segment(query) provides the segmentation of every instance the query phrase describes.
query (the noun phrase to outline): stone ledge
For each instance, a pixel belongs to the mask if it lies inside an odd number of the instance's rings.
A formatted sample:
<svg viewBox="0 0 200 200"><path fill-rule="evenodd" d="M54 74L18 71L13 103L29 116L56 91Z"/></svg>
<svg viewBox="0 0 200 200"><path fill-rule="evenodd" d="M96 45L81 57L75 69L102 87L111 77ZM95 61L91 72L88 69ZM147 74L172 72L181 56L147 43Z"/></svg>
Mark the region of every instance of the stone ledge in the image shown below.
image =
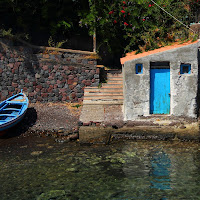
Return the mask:
<svg viewBox="0 0 200 200"><path fill-rule="evenodd" d="M89 144L104 144L108 144L110 139L111 134L110 133L112 129L112 128L97 127L81 126L79 130L79 141L80 143Z"/></svg>
<svg viewBox="0 0 200 200"><path fill-rule="evenodd" d="M97 55L95 52L85 51L78 50L68 49L57 48L51 47L37 46L35 46L44 50L51 51L57 51L71 53L83 54L90 55Z"/></svg>
<svg viewBox="0 0 200 200"><path fill-rule="evenodd" d="M173 140L190 141L194 140L195 141L199 141L200 137L199 130L199 124L197 123L193 123L191 124L187 124L184 128L182 127L177 128L177 127L162 126L154 127L149 126L143 127L124 127L116 129L111 127L105 127L101 126L99 127L85 126L81 126L79 130L79 142L82 143L96 144L101 143L107 144L115 140L123 139L142 140Z"/></svg>
<svg viewBox="0 0 200 200"><path fill-rule="evenodd" d="M13 41L11 40L16 40L29 47L35 49L49 51L58 51L72 53L84 54L89 55L97 55L97 53L96 52L84 51L79 50L67 49L57 48L53 47L39 46L30 44L30 43L23 40L15 36L11 36L13 37L7 37L8 42L9 40ZM1 43L5 44L4 43L0 41L0 43Z"/></svg>

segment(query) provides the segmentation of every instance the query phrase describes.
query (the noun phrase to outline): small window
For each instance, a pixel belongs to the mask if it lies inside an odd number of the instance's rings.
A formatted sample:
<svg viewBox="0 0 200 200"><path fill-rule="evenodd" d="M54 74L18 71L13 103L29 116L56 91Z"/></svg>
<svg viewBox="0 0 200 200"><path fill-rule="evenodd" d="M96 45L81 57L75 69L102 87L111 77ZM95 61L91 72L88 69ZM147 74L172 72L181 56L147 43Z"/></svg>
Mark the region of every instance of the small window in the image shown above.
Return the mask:
<svg viewBox="0 0 200 200"><path fill-rule="evenodd" d="M181 64L180 70L180 74L191 74L191 64Z"/></svg>
<svg viewBox="0 0 200 200"><path fill-rule="evenodd" d="M136 74L143 74L143 64L136 64Z"/></svg>

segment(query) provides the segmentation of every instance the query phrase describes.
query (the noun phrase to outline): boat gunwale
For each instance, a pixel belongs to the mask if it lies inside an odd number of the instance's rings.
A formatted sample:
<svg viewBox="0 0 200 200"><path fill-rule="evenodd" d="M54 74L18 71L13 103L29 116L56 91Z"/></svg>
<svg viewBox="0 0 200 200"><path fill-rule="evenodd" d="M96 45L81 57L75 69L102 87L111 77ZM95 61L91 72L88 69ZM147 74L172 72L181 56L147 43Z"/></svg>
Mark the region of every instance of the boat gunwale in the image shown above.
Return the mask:
<svg viewBox="0 0 200 200"><path fill-rule="evenodd" d="M0 110L0 112L9 105L19 104L23 106L19 109L19 113L15 116L9 120L2 120L6 122L2 124L0 126L0 132L6 130L6 129L11 127L13 126L22 119L26 112L28 107L29 101L27 97L24 93L20 92L20 93L13 96L7 99L0 103L0 107L1 105L2 107ZM21 102L17 102L13 101L14 102L10 101L13 100L19 96L23 96L23 100L25 100Z"/></svg>

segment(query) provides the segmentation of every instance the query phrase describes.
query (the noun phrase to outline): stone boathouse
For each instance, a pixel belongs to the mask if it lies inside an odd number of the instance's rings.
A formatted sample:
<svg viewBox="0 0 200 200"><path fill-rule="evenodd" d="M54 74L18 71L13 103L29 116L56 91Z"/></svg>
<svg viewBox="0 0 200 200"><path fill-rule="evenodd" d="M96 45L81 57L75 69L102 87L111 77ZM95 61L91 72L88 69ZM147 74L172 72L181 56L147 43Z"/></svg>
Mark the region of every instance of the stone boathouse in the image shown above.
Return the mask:
<svg viewBox="0 0 200 200"><path fill-rule="evenodd" d="M107 76L107 82L102 84L102 88L92 87L86 87L84 90L83 108L81 113L80 120L83 124L79 130L79 140L83 143L108 143L112 140L120 138L134 139L172 140L180 139L181 140L200 140L199 129L199 120L198 122L199 113L199 41L173 45L146 52L140 54L130 53L121 59L122 71L114 72L108 71Z"/></svg>
<svg viewBox="0 0 200 200"><path fill-rule="evenodd" d="M166 115L170 116L196 118L198 114L197 112L198 108L198 82L199 72L198 68L199 64L199 42L197 41L193 43L187 43L165 47L151 51L135 55L130 53L125 57L121 59L123 73L124 111L124 120L134 120L141 116Z"/></svg>

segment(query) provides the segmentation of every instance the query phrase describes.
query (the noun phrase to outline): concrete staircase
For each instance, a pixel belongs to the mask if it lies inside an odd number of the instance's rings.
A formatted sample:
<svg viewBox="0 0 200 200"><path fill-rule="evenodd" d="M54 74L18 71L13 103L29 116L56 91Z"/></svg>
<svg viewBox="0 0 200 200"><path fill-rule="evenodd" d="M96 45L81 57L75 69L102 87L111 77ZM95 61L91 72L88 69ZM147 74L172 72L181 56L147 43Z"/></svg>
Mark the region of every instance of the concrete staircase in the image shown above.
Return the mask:
<svg viewBox="0 0 200 200"><path fill-rule="evenodd" d="M101 87L86 87L84 90L84 94L83 105L107 104L111 104L111 105L115 104L122 105L123 103L123 80L122 73L118 71L109 71L107 74L107 81L106 83L102 83Z"/></svg>

